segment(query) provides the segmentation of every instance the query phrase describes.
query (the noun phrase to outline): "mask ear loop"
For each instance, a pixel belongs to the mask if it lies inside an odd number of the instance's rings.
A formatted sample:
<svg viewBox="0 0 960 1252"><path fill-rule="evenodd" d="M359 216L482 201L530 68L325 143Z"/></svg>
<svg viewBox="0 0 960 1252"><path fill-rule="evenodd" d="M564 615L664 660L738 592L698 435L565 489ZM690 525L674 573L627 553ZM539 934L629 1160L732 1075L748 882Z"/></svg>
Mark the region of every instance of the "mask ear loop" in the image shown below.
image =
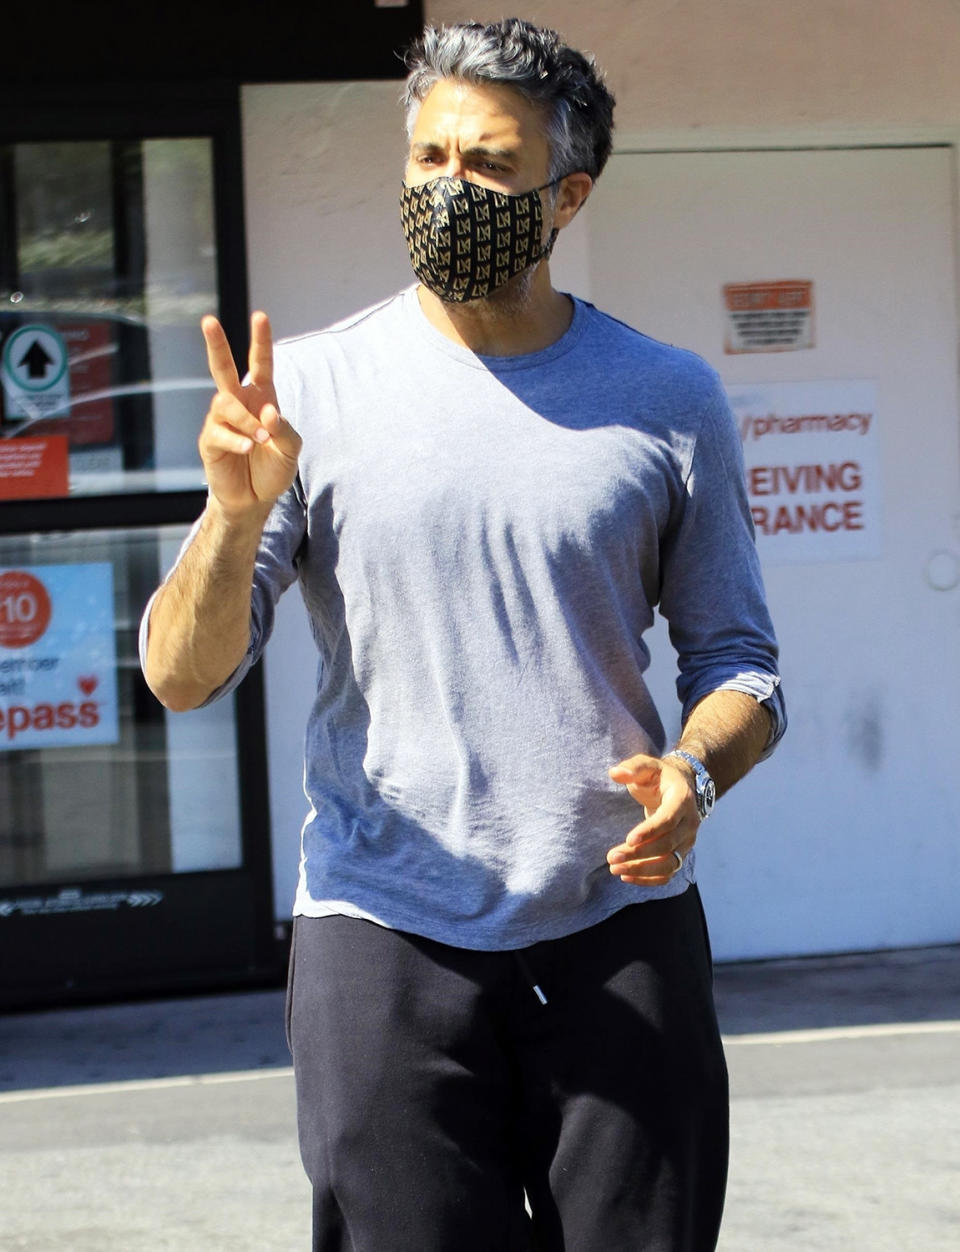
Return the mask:
<svg viewBox="0 0 960 1252"><path fill-rule="evenodd" d="M544 190L550 187L554 186L563 181L564 178L568 176L569 173L574 171L569 172L557 177L545 184L544 184L536 189L538 191Z"/></svg>
<svg viewBox="0 0 960 1252"><path fill-rule="evenodd" d="M542 248L536 260L548 259L551 255L557 238L559 234L559 228L552 228L547 242Z"/></svg>
<svg viewBox="0 0 960 1252"><path fill-rule="evenodd" d="M537 261L550 258L556 241L559 234L559 228L552 228L547 243L543 245L538 255L535 259ZM558 185L568 174L564 174L535 189L538 193L543 190Z"/></svg>

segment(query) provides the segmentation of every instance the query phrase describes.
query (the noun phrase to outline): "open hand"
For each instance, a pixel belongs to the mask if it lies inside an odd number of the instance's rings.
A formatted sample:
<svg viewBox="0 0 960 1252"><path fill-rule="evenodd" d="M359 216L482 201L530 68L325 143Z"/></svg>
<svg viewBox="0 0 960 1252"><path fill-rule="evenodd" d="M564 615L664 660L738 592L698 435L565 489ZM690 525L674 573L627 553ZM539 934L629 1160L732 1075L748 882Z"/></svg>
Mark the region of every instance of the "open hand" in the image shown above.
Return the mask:
<svg viewBox="0 0 960 1252"><path fill-rule="evenodd" d="M645 808L645 819L630 831L622 844L611 849L607 857L611 872L626 883L654 886L666 884L681 869L677 857L684 858L695 843L700 820L692 774L682 763L641 754L625 760L610 769L610 778L625 785L630 795Z"/></svg>

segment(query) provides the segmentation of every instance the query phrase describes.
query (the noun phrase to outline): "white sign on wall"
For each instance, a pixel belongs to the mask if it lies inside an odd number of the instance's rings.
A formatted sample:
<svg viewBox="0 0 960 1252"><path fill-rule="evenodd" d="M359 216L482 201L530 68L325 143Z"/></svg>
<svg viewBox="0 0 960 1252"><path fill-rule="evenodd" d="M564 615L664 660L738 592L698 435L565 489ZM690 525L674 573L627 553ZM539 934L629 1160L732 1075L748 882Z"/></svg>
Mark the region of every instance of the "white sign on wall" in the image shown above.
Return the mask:
<svg viewBox="0 0 960 1252"><path fill-rule="evenodd" d="M869 559L882 556L882 495L876 389L873 381L841 380L808 382L733 384L726 387L743 442L748 493L762 559L774 563Z"/></svg>
<svg viewBox="0 0 960 1252"><path fill-rule="evenodd" d="M0 569L0 751L112 743L118 740L113 572L110 562Z"/></svg>

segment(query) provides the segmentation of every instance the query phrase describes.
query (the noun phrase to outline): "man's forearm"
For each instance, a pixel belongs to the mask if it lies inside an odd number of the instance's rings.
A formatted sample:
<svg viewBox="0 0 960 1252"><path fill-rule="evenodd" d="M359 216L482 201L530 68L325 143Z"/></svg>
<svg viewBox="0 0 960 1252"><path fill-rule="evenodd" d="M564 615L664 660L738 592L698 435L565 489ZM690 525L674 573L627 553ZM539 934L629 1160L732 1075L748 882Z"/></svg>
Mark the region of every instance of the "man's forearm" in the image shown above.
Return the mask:
<svg viewBox="0 0 960 1252"><path fill-rule="evenodd" d="M260 509L229 519L211 498L197 534L152 606L144 672L149 687L165 706L177 712L195 708L235 670L249 647L251 594L255 557L267 511Z"/></svg>
<svg viewBox="0 0 960 1252"><path fill-rule="evenodd" d="M678 746L701 760L715 781L718 795L728 790L756 764L767 745L771 729L771 716L755 697L741 692L724 689L711 693L696 704L685 723Z"/></svg>

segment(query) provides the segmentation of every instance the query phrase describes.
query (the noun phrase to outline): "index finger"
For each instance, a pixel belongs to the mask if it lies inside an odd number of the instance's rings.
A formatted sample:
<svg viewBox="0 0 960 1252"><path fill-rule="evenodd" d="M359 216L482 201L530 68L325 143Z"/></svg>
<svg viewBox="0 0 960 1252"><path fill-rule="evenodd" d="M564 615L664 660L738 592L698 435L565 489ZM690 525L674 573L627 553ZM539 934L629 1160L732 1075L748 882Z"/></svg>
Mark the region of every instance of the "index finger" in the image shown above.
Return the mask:
<svg viewBox="0 0 960 1252"><path fill-rule="evenodd" d="M273 354L272 333L269 318L265 312L255 312L251 318L251 337L248 361L250 380L254 385L261 387L271 387L273 382Z"/></svg>
<svg viewBox="0 0 960 1252"><path fill-rule="evenodd" d="M661 762L659 758L650 756L646 754L638 754L613 765L608 771L613 780L619 782L627 782L643 776L652 779L659 775Z"/></svg>
<svg viewBox="0 0 960 1252"><path fill-rule="evenodd" d="M206 344L208 365L212 378L218 390L239 396L240 380L226 335L219 321L213 315L202 318L201 327Z"/></svg>

